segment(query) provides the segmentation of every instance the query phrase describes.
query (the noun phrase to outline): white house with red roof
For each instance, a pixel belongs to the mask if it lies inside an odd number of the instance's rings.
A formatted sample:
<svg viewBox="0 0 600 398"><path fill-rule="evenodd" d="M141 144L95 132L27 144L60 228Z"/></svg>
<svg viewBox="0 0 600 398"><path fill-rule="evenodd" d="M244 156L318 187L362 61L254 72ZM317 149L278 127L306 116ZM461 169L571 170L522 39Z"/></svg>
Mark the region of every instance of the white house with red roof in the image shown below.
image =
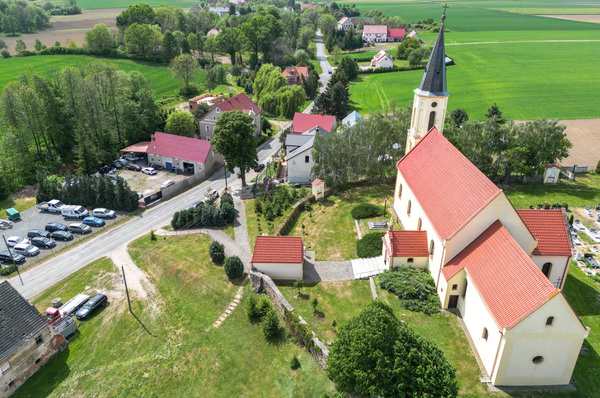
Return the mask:
<svg viewBox="0 0 600 398"><path fill-rule="evenodd" d="M384 254L390 259L402 258L401 263L408 262L408 254L423 253L423 239L426 235L426 267L434 280L443 308L458 311L486 379L497 386L569 385L581 347L589 331L581 322L561 292L566 277L571 254L570 243L563 212L548 210L516 210L503 192L483 174L441 134L449 94L446 89L443 23L414 100L413 114L405 155L398 163L393 208L394 216L405 231L389 231L384 240Z"/></svg>
<svg viewBox="0 0 600 398"><path fill-rule="evenodd" d="M339 30L348 31L354 28L354 24L351 19L345 16L339 20L337 25L337 29Z"/></svg>
<svg viewBox="0 0 600 398"><path fill-rule="evenodd" d="M189 171L195 174L206 174L222 163L222 157L214 153L211 145L208 141L199 139L157 132L152 135L150 142L142 142L120 150L124 152L147 153L148 163L161 166L167 169L176 169L182 172Z"/></svg>
<svg viewBox="0 0 600 398"><path fill-rule="evenodd" d="M384 50L381 50L380 52L375 55L371 61L371 67L374 68L393 68L394 64L394 58Z"/></svg>
<svg viewBox="0 0 600 398"><path fill-rule="evenodd" d="M363 41L368 43L383 42L387 42L387 37L388 31L387 26L383 25L365 25L363 28Z"/></svg>
<svg viewBox="0 0 600 398"><path fill-rule="evenodd" d="M307 132L313 128L318 126L328 132L332 132L336 129L337 125L336 120L334 116L326 115L311 114L301 113L296 112L293 117L292 124L290 129L290 133L296 133L301 134Z"/></svg>
<svg viewBox="0 0 600 398"><path fill-rule="evenodd" d="M277 280L295 280L303 278L303 269L305 248L301 237L291 236L258 236L250 263L253 268Z"/></svg>
<svg viewBox="0 0 600 398"><path fill-rule="evenodd" d="M261 132L261 118L262 110L243 92L215 104L207 114L199 121L200 133L201 139L210 140L213 136L216 122L220 115L228 111L239 110L251 116L253 119L252 125L254 126L256 136L259 136Z"/></svg>
<svg viewBox="0 0 600 398"><path fill-rule="evenodd" d="M301 3L300 8L302 9L311 8L311 9L316 7L316 5L315 4L305 3Z"/></svg>

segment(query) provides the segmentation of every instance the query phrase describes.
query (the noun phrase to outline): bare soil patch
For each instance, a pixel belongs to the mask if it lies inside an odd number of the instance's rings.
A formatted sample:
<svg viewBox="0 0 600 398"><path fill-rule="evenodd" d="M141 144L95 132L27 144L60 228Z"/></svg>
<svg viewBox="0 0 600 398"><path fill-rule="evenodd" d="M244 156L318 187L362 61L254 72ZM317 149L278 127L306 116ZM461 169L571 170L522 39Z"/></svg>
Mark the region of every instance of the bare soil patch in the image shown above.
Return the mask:
<svg viewBox="0 0 600 398"><path fill-rule="evenodd" d="M28 50L33 50L35 39L40 39L43 43L49 47L53 46L56 41L60 41L61 45L66 46L72 39L80 45L85 41L85 33L97 24L103 23L112 30L116 32L116 17L123 9L118 9L110 9L82 10L82 14L65 16L52 16L50 20L51 27L35 33L27 34L15 37L2 37L8 46L11 54L14 54L14 45L18 39L22 39L25 43Z"/></svg>
<svg viewBox="0 0 600 398"><path fill-rule="evenodd" d="M560 123L568 127L565 131L570 141L573 143L573 147L571 148L569 157L563 160L562 164L568 166L578 165L579 166L588 166L589 169L594 170L600 158L600 119L577 119L573 120L561 120Z"/></svg>
<svg viewBox="0 0 600 398"><path fill-rule="evenodd" d="M536 16L552 18L559 19L575 21L586 22L600 23L600 15L536 15Z"/></svg>

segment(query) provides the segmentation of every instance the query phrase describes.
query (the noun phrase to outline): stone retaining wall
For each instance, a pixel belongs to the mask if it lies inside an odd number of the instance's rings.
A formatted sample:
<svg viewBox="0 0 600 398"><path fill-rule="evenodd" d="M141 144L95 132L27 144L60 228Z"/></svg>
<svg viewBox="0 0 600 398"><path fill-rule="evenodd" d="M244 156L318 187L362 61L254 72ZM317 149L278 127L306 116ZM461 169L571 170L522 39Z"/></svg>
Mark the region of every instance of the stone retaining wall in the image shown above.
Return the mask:
<svg viewBox="0 0 600 398"><path fill-rule="evenodd" d="M249 274L253 289L256 292L264 291L268 295L275 307L284 320L284 308L293 313L294 309L292 305L287 301L270 277L262 273L251 270ZM318 347L320 350L309 349L309 351L321 366L324 370L327 366L327 359L329 354L329 350L325 344L321 340L317 338L314 332L312 332L313 337L312 338L314 345ZM300 315L299 317L301 323L308 325L308 324Z"/></svg>

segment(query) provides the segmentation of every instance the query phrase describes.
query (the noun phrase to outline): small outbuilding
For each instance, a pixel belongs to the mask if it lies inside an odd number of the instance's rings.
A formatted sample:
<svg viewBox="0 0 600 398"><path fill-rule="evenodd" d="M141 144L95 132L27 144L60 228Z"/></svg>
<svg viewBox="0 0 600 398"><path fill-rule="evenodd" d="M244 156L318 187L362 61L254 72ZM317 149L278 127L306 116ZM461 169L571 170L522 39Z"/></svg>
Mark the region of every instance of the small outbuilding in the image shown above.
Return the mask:
<svg viewBox="0 0 600 398"><path fill-rule="evenodd" d="M311 183L312 187L312 192L315 197L316 200L319 200L324 199L325 183L325 181L319 179L316 179Z"/></svg>
<svg viewBox="0 0 600 398"><path fill-rule="evenodd" d="M384 259L384 263L390 268L405 265L413 268L424 269L427 267L429 256L427 237L427 232L419 230L418 231L410 230L390 230L382 237L383 243L382 254Z"/></svg>
<svg viewBox="0 0 600 398"><path fill-rule="evenodd" d="M295 280L303 278L303 269L305 248L301 237L291 236L258 236L256 242L252 258L250 262L252 267L276 280Z"/></svg>
<svg viewBox="0 0 600 398"><path fill-rule="evenodd" d="M543 179L543 183L546 184L555 184L558 182L560 174L561 169L559 165L553 164L548 164L545 168Z"/></svg>

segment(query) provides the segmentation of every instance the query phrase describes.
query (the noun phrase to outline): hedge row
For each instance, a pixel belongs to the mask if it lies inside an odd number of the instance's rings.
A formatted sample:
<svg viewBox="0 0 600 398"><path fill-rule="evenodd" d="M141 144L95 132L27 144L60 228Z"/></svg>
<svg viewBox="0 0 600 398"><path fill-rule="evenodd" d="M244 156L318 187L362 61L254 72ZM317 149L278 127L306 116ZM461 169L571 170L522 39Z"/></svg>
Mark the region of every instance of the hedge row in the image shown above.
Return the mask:
<svg viewBox="0 0 600 398"><path fill-rule="evenodd" d="M11 264L10 266L0 268L0 276L7 276L17 271L17 267L15 264Z"/></svg>
<svg viewBox="0 0 600 398"><path fill-rule="evenodd" d="M171 226L175 229L193 228L202 227L209 227L213 226L220 227L232 223L235 218L235 209L233 203L233 199L229 193L224 193L221 199L220 207L216 208L211 205L203 204L195 208L180 211L175 213L171 222Z"/></svg>
<svg viewBox="0 0 600 398"><path fill-rule="evenodd" d="M379 231L373 232L367 234L361 239L356 242L357 257L361 258L367 258L376 257L381 255L383 243L382 238L386 233L386 231Z"/></svg>
<svg viewBox="0 0 600 398"><path fill-rule="evenodd" d="M387 73L392 72L407 71L424 69L424 66L412 67L408 66L408 67L404 66L400 67L396 66L391 67L393 68L383 68L369 69L363 70L365 69L360 69L357 74L370 74Z"/></svg>
<svg viewBox="0 0 600 398"><path fill-rule="evenodd" d="M373 217L383 215L383 208L379 206L373 204L367 203L362 203L352 208L351 214L354 219L360 219Z"/></svg>

